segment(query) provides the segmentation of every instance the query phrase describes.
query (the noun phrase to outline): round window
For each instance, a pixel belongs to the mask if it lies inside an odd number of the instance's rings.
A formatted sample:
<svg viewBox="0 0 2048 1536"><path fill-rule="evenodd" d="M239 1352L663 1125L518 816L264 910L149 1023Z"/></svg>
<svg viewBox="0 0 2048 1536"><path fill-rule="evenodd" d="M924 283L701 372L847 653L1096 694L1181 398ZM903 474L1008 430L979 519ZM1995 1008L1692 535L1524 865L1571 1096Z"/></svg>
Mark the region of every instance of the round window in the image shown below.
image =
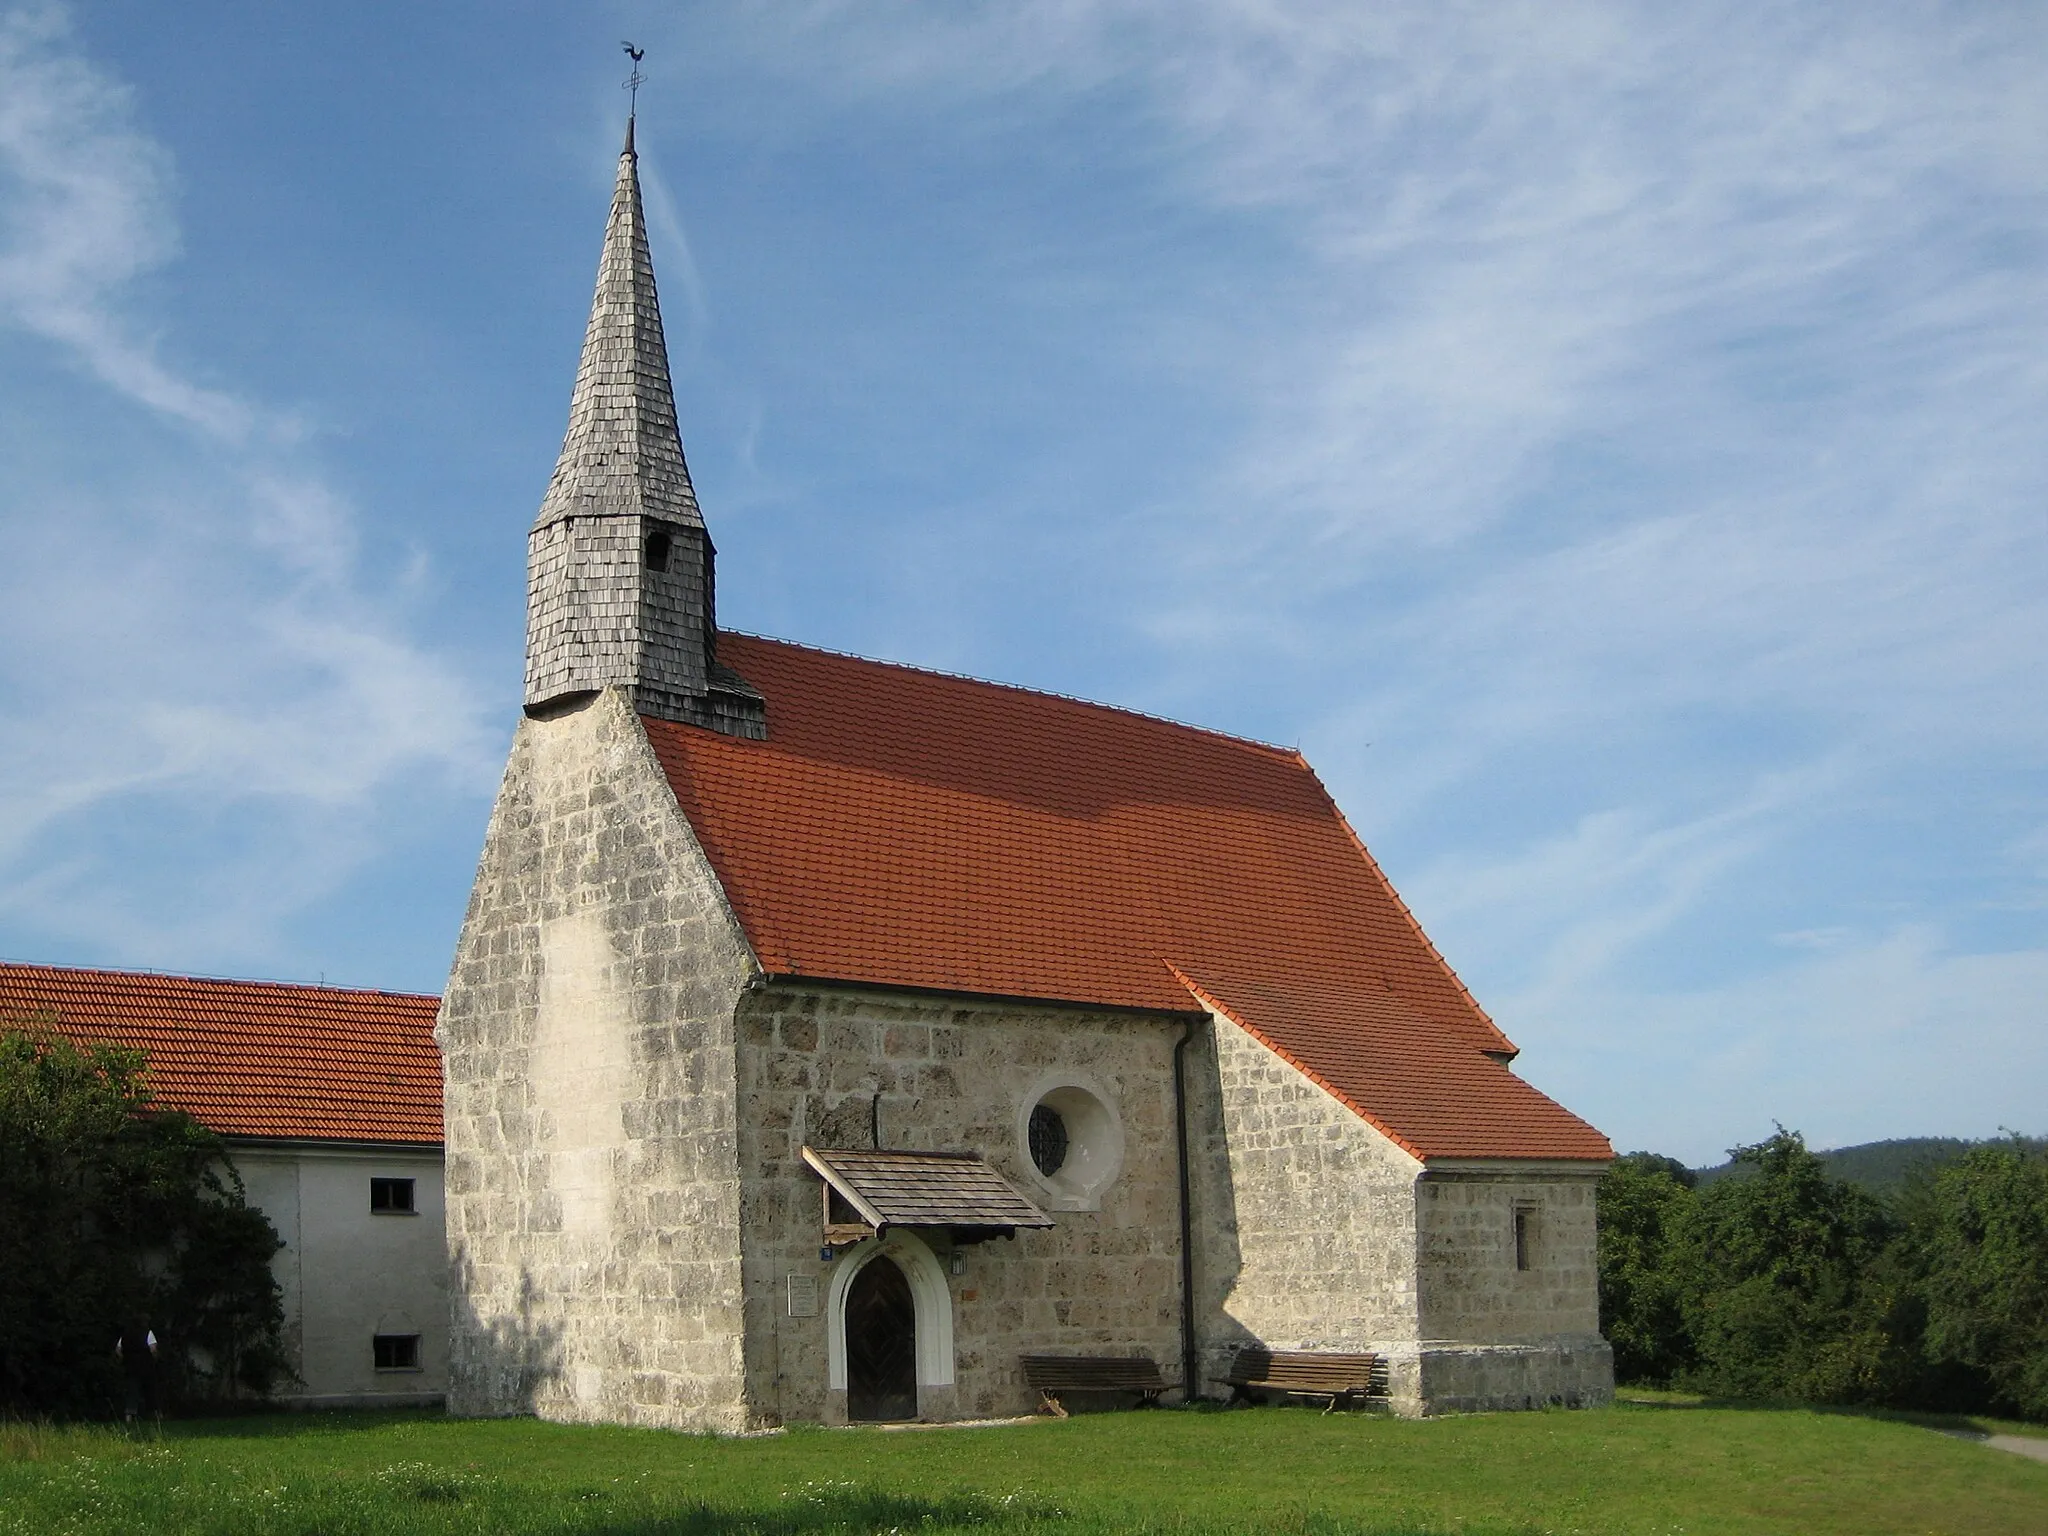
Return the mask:
<svg viewBox="0 0 2048 1536"><path fill-rule="evenodd" d="M1097 1084L1066 1073L1048 1074L1018 1106L1016 1125L1018 1149L1027 1170L1047 1192L1049 1209L1059 1211L1099 1210L1102 1195L1117 1176L1123 1159L1123 1132L1117 1115Z"/></svg>
<svg viewBox="0 0 2048 1536"><path fill-rule="evenodd" d="M1030 1155L1039 1172L1049 1178L1058 1173L1067 1158L1069 1139L1065 1121L1050 1104L1041 1103L1034 1107L1029 1118L1027 1138Z"/></svg>

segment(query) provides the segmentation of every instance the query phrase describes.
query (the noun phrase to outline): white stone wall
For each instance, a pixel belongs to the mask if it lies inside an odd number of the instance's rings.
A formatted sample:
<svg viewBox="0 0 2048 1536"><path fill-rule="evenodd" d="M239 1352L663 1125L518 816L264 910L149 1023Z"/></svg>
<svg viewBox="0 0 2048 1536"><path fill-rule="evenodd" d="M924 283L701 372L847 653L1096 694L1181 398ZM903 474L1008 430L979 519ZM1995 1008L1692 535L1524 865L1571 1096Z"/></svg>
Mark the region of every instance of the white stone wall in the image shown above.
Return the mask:
<svg viewBox="0 0 2048 1536"><path fill-rule="evenodd" d="M1111 1105L1123 1128L1123 1166L1091 1210L1056 1211L1057 1227L964 1247L959 1276L947 1274L954 1346L951 1388L920 1388L920 1412L929 1419L1017 1414L1036 1405L1020 1378L1020 1353L1147 1353L1172 1380L1179 1376L1178 1180L1172 1113L1171 1051L1180 1023L1171 1017L776 984L747 996L738 1012L749 1392L760 1421L844 1419L843 1395L828 1391L827 1352L832 1265L821 1261L820 1180L798 1158L801 1146L868 1148L879 1097L881 1144L899 1150L976 1152L1042 1205L1055 1203L1020 1141L1021 1118L1051 1084L1075 1081ZM814 1317L792 1317L788 1301L790 1276L813 1280L822 1304ZM946 1235L922 1233L945 1268L953 1256Z"/></svg>
<svg viewBox="0 0 2048 1536"><path fill-rule="evenodd" d="M458 1414L534 1412L548 1418L738 1431L750 1425L742 1390L738 1163L733 1005L754 965L700 849L679 811L623 688L608 688L581 710L520 725L490 828L437 1029L446 1068L448 1240L453 1279L449 1407Z"/></svg>
<svg viewBox="0 0 2048 1536"><path fill-rule="evenodd" d="M284 1295L287 1354L298 1380L279 1384L278 1399L310 1405L383 1405L437 1401L447 1388L448 1302L442 1156L432 1149L360 1147L298 1143L242 1143L231 1152L251 1203L262 1209L286 1244L272 1263ZM420 1335L422 1367L416 1371L378 1371L371 1341L379 1333ZM415 1212L379 1214L370 1208L370 1180L381 1176L414 1180Z"/></svg>
<svg viewBox="0 0 2048 1536"><path fill-rule="evenodd" d="M1570 1174L1540 1168L1491 1170L1430 1170L1420 1184L1422 1337L1489 1344L1518 1342L1597 1332L1596 1193L1599 1171ZM1525 1214L1528 1269L1517 1269L1515 1218L1518 1210Z"/></svg>
<svg viewBox="0 0 2048 1536"><path fill-rule="evenodd" d="M1415 1186L1421 1164L1230 1020L1217 1017L1205 1031L1208 1070L1196 1076L1204 1090L1190 1119L1197 1141L1199 1335L1212 1391L1239 1346L1379 1352L1394 1362L1392 1390L1412 1398L1417 1390L1407 1361L1419 1336L1416 1254Z"/></svg>

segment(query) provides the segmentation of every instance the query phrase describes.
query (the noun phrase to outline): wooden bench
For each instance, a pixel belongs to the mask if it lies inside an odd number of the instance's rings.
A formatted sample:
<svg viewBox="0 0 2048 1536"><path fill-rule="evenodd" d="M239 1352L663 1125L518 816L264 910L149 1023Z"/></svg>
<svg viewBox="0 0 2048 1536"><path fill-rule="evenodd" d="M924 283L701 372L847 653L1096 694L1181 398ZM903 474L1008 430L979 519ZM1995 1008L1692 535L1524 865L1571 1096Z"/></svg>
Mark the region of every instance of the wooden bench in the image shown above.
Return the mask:
<svg viewBox="0 0 2048 1536"><path fill-rule="evenodd" d="M1333 1412L1338 1406L1374 1394L1377 1357L1370 1353L1342 1353L1269 1350L1246 1348L1239 1351L1225 1381L1233 1388L1231 1402L1243 1400L1255 1391L1264 1390L1330 1398L1324 1413Z"/></svg>
<svg viewBox="0 0 2048 1536"><path fill-rule="evenodd" d="M1149 1356L1120 1357L1028 1355L1020 1356L1027 1385L1039 1393L1042 1411L1061 1417L1069 1416L1060 1401L1060 1395L1074 1391L1137 1393L1140 1406L1154 1406L1168 1384L1162 1377L1158 1366Z"/></svg>

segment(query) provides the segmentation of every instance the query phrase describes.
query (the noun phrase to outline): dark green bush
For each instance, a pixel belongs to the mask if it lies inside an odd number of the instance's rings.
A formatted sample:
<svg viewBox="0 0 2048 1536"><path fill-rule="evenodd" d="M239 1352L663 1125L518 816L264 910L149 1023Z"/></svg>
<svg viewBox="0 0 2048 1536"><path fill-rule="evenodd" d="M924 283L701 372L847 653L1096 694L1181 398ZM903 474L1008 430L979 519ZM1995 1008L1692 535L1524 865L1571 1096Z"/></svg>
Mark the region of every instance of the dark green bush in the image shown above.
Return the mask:
<svg viewBox="0 0 2048 1536"><path fill-rule="evenodd" d="M1931 1197L1917 1202L1911 1234L1924 1286L1925 1349L1929 1362L1981 1374L1996 1408L2031 1418L2048 1419L2048 1155L2016 1139L2006 1145L1977 1148L1933 1177Z"/></svg>
<svg viewBox="0 0 2048 1536"><path fill-rule="evenodd" d="M1602 1327L1614 1350L1616 1375L1623 1380L1664 1385L1692 1365L1693 1354L1683 1312L1680 1273L1672 1251L1692 1206L1691 1173L1674 1160L1639 1151L1618 1159L1603 1182L1599 1197L1598 1263Z"/></svg>
<svg viewBox="0 0 2048 1536"><path fill-rule="evenodd" d="M1884 1258L1898 1226L1884 1206L1845 1181L1833 1179L1797 1133L1781 1131L1762 1143L1733 1149L1731 1158L1747 1175L1724 1179L1697 1193L1683 1221L1673 1256L1694 1362L1685 1375L1690 1385L1717 1395L1836 1402L1889 1401L1910 1372L1910 1347L1890 1333L1893 1298L1882 1285Z"/></svg>
<svg viewBox="0 0 2048 1536"><path fill-rule="evenodd" d="M283 1304L268 1262L282 1244L261 1212L251 1207L220 1139L185 1114L153 1107L140 1053L103 1046L78 1046L48 1031L49 1020L25 1020L0 1031L0 1414L90 1416L116 1411L123 1400L123 1372L113 1347L125 1329L151 1328L159 1341L157 1374L160 1396L174 1402L208 1400L266 1390L287 1371L280 1339Z"/></svg>

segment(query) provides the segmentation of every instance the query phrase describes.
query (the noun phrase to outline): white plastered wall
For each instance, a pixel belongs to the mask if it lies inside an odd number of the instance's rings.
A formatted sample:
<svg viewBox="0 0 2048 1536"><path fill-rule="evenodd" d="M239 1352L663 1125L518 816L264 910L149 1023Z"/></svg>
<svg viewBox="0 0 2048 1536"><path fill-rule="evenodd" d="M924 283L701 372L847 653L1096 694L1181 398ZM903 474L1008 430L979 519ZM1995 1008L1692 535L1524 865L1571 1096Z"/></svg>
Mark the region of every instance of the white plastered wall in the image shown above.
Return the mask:
<svg viewBox="0 0 2048 1536"><path fill-rule="evenodd" d="M311 1404L360 1405L438 1401L446 1391L448 1308L442 1161L439 1149L322 1143L266 1142L237 1144L231 1152L251 1203L263 1211L287 1246L272 1261L285 1300L287 1356L299 1380L281 1383L275 1397ZM422 1361L417 1371L380 1371L375 1368L372 1339L378 1332L418 1334ZM369 1182L383 1177L412 1179L416 1210L411 1213L372 1212Z"/></svg>

